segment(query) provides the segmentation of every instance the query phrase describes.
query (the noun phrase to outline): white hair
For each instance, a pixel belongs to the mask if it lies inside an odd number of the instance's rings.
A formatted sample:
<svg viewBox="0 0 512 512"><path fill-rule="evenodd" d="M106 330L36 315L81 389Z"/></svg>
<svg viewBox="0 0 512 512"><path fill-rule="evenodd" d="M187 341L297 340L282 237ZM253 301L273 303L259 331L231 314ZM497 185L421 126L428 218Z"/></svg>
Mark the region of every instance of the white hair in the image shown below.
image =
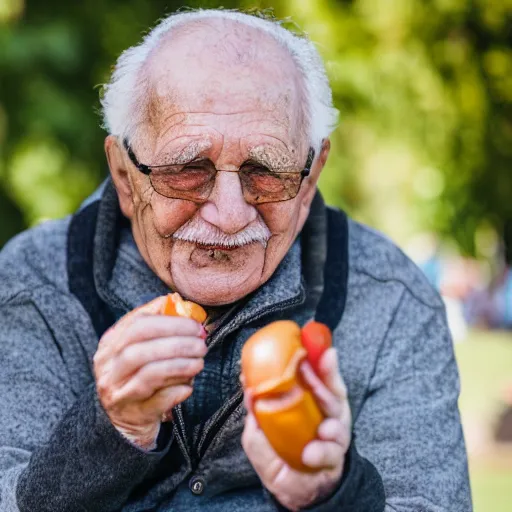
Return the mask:
<svg viewBox="0 0 512 512"><path fill-rule="evenodd" d="M271 36L290 53L304 82L304 88L306 99L305 112L306 132L309 136L309 142L318 152L322 139L328 137L335 127L338 119L338 111L333 107L331 90L323 62L315 46L309 39L295 34L281 26L280 21L267 19L233 10L201 9L193 11L175 13L165 18L145 36L141 43L126 50L119 57L110 81L104 88L104 93L101 99L104 127L110 134L129 139L136 134L137 126L145 121L148 84L141 75L142 69L152 51L157 48L163 38L171 33L172 29L190 22L201 20L218 19L232 20L260 30Z"/></svg>

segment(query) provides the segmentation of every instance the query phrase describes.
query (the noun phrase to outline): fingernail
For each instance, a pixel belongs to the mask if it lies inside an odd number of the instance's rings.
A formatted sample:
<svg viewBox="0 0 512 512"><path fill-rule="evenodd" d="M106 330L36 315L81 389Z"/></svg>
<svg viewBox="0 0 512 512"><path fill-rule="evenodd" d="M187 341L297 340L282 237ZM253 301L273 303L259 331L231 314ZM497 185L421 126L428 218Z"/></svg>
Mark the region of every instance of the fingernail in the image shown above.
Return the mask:
<svg viewBox="0 0 512 512"><path fill-rule="evenodd" d="M204 326L202 324L200 327L199 337L203 338L201 339L206 339L206 338L208 334Z"/></svg>

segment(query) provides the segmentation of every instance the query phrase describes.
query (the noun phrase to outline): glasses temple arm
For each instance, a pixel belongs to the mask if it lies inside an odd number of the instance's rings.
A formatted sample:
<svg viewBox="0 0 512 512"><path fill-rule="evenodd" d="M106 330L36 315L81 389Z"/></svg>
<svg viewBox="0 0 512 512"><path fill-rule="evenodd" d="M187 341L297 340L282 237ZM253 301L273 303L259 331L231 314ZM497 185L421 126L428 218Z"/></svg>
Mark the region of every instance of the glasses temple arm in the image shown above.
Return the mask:
<svg viewBox="0 0 512 512"><path fill-rule="evenodd" d="M123 140L123 145L127 153L130 160L138 170L147 175L151 174L151 168L146 165L140 163L137 159L133 151L126 138L124 139Z"/></svg>
<svg viewBox="0 0 512 512"><path fill-rule="evenodd" d="M311 171L311 167L314 160L315 155L315 151L313 147L310 147L308 154L307 160L304 168L301 172L301 175L303 178L309 176L309 175Z"/></svg>

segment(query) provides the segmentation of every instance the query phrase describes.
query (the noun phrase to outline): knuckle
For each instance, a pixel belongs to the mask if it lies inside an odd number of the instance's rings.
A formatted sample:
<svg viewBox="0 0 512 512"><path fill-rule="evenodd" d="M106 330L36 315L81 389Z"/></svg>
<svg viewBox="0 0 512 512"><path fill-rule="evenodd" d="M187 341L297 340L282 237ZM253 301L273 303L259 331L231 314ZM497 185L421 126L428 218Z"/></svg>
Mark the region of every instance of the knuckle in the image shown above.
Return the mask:
<svg viewBox="0 0 512 512"><path fill-rule="evenodd" d="M177 405L186 399L187 395L185 391L175 387L169 387L167 392L162 395L162 404L163 410L168 411L173 409Z"/></svg>
<svg viewBox="0 0 512 512"><path fill-rule="evenodd" d="M200 339L199 347L198 352L199 352L199 356L202 357L206 356L207 352L208 352L208 348L204 340Z"/></svg>
<svg viewBox="0 0 512 512"><path fill-rule="evenodd" d="M341 376L342 375L339 375L335 382L335 390L340 399L346 399L348 395L347 390L347 388Z"/></svg>
<svg viewBox="0 0 512 512"><path fill-rule="evenodd" d="M174 394L177 398L176 403L178 403L184 400L189 396L191 395L192 391L193 390L189 387L181 386L179 392Z"/></svg>
<svg viewBox="0 0 512 512"><path fill-rule="evenodd" d="M120 357L122 365L130 367L136 366L139 362L141 358L137 347L133 346L129 346L124 349Z"/></svg>
<svg viewBox="0 0 512 512"><path fill-rule="evenodd" d="M123 391L123 400L129 400L134 401L146 398L152 395L152 391L151 386L147 381L140 379L136 379L129 384Z"/></svg>
<svg viewBox="0 0 512 512"><path fill-rule="evenodd" d="M104 376L102 376L98 378L96 382L96 386L97 390L100 395L107 395L110 389L109 388L108 379Z"/></svg>
<svg viewBox="0 0 512 512"><path fill-rule="evenodd" d="M196 358L198 359L195 359L189 363L189 367L191 371L194 375L204 369L204 359L200 358Z"/></svg>
<svg viewBox="0 0 512 512"><path fill-rule="evenodd" d="M204 367L204 364L202 360L198 359L197 361L187 362L179 372L180 375L184 377L191 378L195 377Z"/></svg>
<svg viewBox="0 0 512 512"><path fill-rule="evenodd" d="M192 336L197 335L199 331L198 324L196 321L190 318L182 317L164 317L162 318L165 322L170 332L174 335Z"/></svg>
<svg viewBox="0 0 512 512"><path fill-rule="evenodd" d="M103 346L107 344L111 341L114 336L115 330L115 326L111 326L111 327L107 329L103 335L101 337L99 343L100 346Z"/></svg>
<svg viewBox="0 0 512 512"><path fill-rule="evenodd" d="M186 357L189 346L185 343L181 343L179 339L175 337L168 338L170 342L166 344L164 351L168 358L173 358Z"/></svg>
<svg viewBox="0 0 512 512"><path fill-rule="evenodd" d="M141 369L132 377L131 382L133 386L137 389L146 389L146 387L156 380L160 376L156 373L151 365L147 365Z"/></svg>
<svg viewBox="0 0 512 512"><path fill-rule="evenodd" d="M109 390L104 390L103 392L99 393L99 397L102 404L107 410L111 408L115 405L115 402L113 393Z"/></svg>
<svg viewBox="0 0 512 512"><path fill-rule="evenodd" d="M125 343L129 343L133 340L136 340L142 337L147 330L147 329L143 322L144 317L135 317L137 318L130 319L128 324L125 327L124 331L123 336Z"/></svg>
<svg viewBox="0 0 512 512"><path fill-rule="evenodd" d="M97 370L101 367L104 361L103 352L100 347L96 352L93 357L93 367Z"/></svg>
<svg viewBox="0 0 512 512"><path fill-rule="evenodd" d="M185 359L177 360L179 359L169 361L168 366L168 371L167 375L178 375L188 377L193 377L204 368L204 360L199 358L197 359Z"/></svg>
<svg viewBox="0 0 512 512"><path fill-rule="evenodd" d="M187 343L180 344L179 347L180 355L182 356L205 357L207 350L207 348L204 342L198 338L199 339L188 340Z"/></svg>
<svg viewBox="0 0 512 512"><path fill-rule="evenodd" d="M186 357L195 353L194 349L197 349L194 343L189 340L182 340L176 339L176 341L172 347L175 357Z"/></svg>
<svg viewBox="0 0 512 512"><path fill-rule="evenodd" d="M140 396L145 397L149 396L153 393L154 387L147 380L136 386L137 394Z"/></svg>

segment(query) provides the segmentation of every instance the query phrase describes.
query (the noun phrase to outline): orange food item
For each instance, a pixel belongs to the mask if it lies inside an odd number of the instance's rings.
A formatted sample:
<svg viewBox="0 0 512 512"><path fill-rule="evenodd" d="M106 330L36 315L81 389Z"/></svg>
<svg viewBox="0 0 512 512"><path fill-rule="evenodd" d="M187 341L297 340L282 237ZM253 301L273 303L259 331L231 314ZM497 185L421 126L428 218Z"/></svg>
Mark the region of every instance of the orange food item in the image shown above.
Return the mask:
<svg viewBox="0 0 512 512"><path fill-rule="evenodd" d="M302 344L301 328L293 321L276 321L258 331L249 338L243 347L241 364L242 370L242 381L245 389L252 392L254 413L259 425L277 454L293 468L305 472L315 471L302 463L302 453L306 445L316 437L317 430L324 417L311 392L304 385L300 377L299 365L308 355Z"/></svg>
<svg viewBox="0 0 512 512"><path fill-rule="evenodd" d="M207 318L207 312L199 305L193 302L182 299L178 293L173 293L158 297L132 311L130 314L136 313L153 314L158 314L172 316L179 316L191 318L202 324Z"/></svg>
<svg viewBox="0 0 512 512"><path fill-rule="evenodd" d="M179 316L191 318L202 324L207 318L207 312L199 305L193 302L182 299L178 293L165 295L166 300L161 314L172 316Z"/></svg>

